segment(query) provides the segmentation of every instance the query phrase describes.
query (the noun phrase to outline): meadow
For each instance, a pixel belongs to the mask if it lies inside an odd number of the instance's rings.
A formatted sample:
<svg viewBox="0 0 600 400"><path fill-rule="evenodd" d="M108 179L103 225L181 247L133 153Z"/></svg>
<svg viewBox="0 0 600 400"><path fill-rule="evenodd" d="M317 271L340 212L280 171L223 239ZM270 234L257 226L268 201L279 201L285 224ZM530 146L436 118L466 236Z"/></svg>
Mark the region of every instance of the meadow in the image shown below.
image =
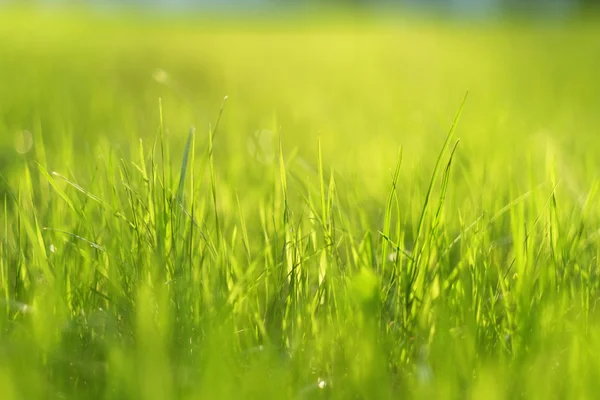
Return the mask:
<svg viewBox="0 0 600 400"><path fill-rule="evenodd" d="M600 142L600 24L592 17L566 21L456 22L404 16L343 16L217 19L4 12L0 16L0 399L352 399L420 398L451 399L592 399L600 389L600 268L600 209L598 205Z"/></svg>

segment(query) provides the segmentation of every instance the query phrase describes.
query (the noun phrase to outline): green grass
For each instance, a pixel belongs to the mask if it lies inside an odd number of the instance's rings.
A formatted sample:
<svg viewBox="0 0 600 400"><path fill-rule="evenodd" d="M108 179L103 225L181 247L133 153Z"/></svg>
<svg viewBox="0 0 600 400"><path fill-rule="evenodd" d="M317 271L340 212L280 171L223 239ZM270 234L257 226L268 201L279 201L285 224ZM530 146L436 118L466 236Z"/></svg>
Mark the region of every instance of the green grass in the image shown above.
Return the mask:
<svg viewBox="0 0 600 400"><path fill-rule="evenodd" d="M0 389L1 399L76 398L198 399L431 398L441 399L594 398L600 387L600 313L598 173L600 119L600 29L595 19L557 24L456 24L403 19L380 21L352 19L315 22L310 20L238 21L115 19L5 12L0 18Z"/></svg>

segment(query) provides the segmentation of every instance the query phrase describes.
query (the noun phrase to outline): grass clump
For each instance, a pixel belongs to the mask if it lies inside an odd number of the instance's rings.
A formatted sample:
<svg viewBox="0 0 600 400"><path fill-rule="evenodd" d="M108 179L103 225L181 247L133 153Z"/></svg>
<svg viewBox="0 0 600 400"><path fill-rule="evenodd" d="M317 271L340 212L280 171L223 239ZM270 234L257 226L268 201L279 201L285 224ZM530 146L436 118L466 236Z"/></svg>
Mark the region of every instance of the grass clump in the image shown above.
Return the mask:
<svg viewBox="0 0 600 400"><path fill-rule="evenodd" d="M0 393L2 398L421 398L589 398L598 390L596 354L600 347L596 302L599 297L597 178L595 174L598 84L590 58L600 54L597 27L588 22L545 29L522 25L464 26L359 22L318 26L307 23L282 25L203 26L133 23L28 15L28 30L17 30L25 17L13 14L0 29L0 73L8 78L0 99L0 223Z"/></svg>

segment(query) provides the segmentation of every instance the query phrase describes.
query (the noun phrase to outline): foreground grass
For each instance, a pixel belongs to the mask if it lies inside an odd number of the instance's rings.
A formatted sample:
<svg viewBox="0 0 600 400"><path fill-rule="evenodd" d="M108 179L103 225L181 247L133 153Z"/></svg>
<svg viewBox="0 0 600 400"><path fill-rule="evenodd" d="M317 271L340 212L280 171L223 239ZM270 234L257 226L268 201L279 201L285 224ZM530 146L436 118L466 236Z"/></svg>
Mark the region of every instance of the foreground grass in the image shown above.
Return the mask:
<svg viewBox="0 0 600 400"><path fill-rule="evenodd" d="M347 22L327 25L250 23L243 25L172 24L11 15L0 23L0 73L4 79L0 100L0 193L2 197L0 256L0 392L2 398L400 398L593 398L599 387L600 329L596 304L599 297L597 175L600 83L596 77L600 45L598 28L590 23L556 26L434 26L426 24Z"/></svg>

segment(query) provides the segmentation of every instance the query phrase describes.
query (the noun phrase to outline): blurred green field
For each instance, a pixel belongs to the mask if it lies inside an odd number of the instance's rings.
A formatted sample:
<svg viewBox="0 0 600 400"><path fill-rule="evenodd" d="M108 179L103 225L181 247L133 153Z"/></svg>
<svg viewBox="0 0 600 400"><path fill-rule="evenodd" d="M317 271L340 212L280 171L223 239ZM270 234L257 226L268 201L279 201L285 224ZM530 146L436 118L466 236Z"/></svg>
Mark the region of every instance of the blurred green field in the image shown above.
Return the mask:
<svg viewBox="0 0 600 400"><path fill-rule="evenodd" d="M596 19L555 22L449 22L394 16L382 18L180 19L5 12L0 22L0 398L212 399L415 398L456 399L593 398L600 388L599 257L600 224L598 160L600 156L600 25Z"/></svg>

